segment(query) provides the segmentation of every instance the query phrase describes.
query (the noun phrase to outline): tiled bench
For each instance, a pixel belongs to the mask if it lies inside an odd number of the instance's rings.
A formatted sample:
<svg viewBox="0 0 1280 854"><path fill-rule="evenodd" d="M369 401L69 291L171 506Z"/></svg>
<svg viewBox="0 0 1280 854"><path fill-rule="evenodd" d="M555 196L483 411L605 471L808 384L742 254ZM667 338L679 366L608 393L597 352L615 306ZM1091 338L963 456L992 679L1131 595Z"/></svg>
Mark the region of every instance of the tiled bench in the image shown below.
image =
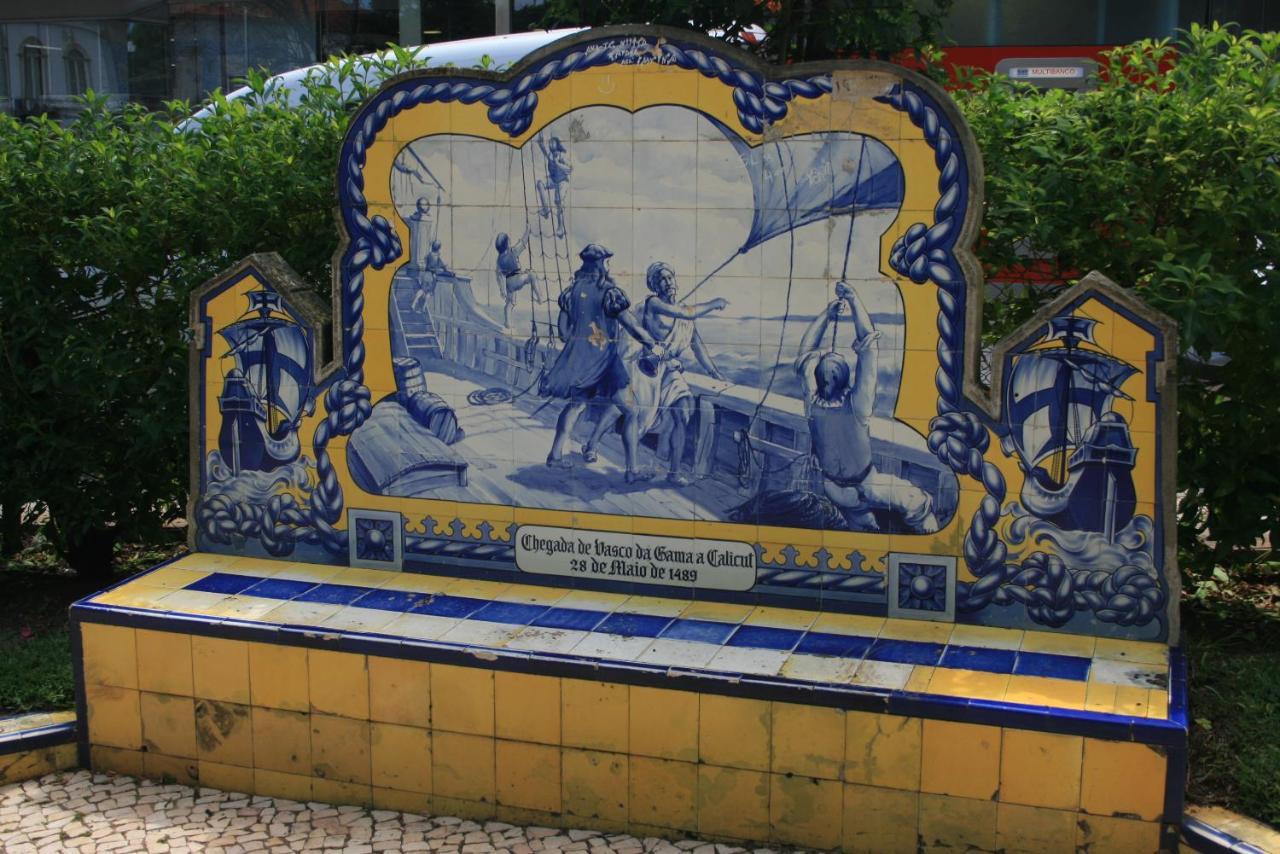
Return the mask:
<svg viewBox="0 0 1280 854"><path fill-rule="evenodd" d="M910 851L918 846L1047 851L1154 851L1176 834L1185 762L1184 680L1180 657L1159 644L596 592L193 553L75 604L71 614L81 652L82 758L94 767L270 795L670 836L684 831L719 838L849 850Z"/></svg>
<svg viewBox="0 0 1280 854"><path fill-rule="evenodd" d="M68 711L46 713L40 712L0 718L0 786L23 781L77 766L77 729L75 713Z"/></svg>

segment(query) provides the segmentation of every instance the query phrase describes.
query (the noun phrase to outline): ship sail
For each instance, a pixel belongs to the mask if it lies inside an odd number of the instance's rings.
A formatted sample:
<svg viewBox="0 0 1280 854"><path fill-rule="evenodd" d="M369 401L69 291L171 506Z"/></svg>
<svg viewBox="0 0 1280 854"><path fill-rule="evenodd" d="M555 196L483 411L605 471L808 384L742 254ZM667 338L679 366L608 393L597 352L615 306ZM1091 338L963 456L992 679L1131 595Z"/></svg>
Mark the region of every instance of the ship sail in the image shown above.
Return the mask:
<svg viewBox="0 0 1280 854"><path fill-rule="evenodd" d="M875 139L852 133L817 133L792 136L781 143L751 147L726 129L725 136L731 141L745 165L753 185L754 211L752 226L739 254L789 230L830 217L867 210L901 207L905 186L902 168L897 158L887 146Z"/></svg>
<svg viewBox="0 0 1280 854"><path fill-rule="evenodd" d="M1054 455L1063 456L1066 451L1079 445L1086 431L1110 411L1115 398L1130 399L1119 387L1138 370L1133 366L1101 352L1077 349L1079 341L1092 341L1092 320L1082 324L1056 323L1042 341L1062 341L1066 346L1025 352L1015 359L1007 387L1005 406L1012 443L1029 469L1034 469ZM1054 478L1060 480L1066 473L1060 469ZM1063 321L1081 321L1077 318L1062 318Z"/></svg>
<svg viewBox="0 0 1280 854"><path fill-rule="evenodd" d="M302 415L310 393L311 363L307 339L299 325L283 319L268 316L238 321L218 331L230 346L228 355L234 359L237 367L248 383L260 405L259 417L266 421L269 432L274 435L287 428L293 429Z"/></svg>

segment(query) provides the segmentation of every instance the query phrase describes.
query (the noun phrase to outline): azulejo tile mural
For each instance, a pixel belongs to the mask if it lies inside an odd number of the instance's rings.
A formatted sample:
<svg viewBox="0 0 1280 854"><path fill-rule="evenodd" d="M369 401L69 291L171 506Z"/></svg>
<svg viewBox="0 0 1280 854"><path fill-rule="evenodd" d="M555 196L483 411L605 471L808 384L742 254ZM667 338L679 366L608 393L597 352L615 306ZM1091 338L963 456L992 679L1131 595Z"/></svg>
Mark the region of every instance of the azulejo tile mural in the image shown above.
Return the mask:
<svg viewBox="0 0 1280 854"><path fill-rule="evenodd" d="M538 52L505 75L447 68L394 79L356 115L341 153L337 183L345 241L338 262L331 362L323 351L328 322L278 260L255 256L201 290L193 302L193 537L199 551L594 588L1175 642L1177 633L1170 519L1172 386L1165 381L1173 327L1105 278L1092 274L992 354L992 388L977 384L982 279L970 251L980 218L981 164L968 129L943 91L900 67L873 63L771 68L690 34L652 30L584 34Z"/></svg>

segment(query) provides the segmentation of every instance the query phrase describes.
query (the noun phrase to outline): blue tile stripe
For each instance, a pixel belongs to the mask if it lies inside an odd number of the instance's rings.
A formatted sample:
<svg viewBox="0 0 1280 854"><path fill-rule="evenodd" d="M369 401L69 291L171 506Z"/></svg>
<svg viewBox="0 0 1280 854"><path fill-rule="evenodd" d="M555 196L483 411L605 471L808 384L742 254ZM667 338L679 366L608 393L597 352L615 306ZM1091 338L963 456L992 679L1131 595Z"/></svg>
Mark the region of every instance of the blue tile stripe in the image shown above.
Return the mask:
<svg viewBox="0 0 1280 854"><path fill-rule="evenodd" d="M680 618L498 601L443 594L434 595L348 585L303 582L215 572L184 587L189 590L290 601L337 604L393 612L485 621L511 625L599 632L624 636L682 640L737 647L948 668L1087 681L1092 659L1076 656L1008 650L747 625L710 620Z"/></svg>

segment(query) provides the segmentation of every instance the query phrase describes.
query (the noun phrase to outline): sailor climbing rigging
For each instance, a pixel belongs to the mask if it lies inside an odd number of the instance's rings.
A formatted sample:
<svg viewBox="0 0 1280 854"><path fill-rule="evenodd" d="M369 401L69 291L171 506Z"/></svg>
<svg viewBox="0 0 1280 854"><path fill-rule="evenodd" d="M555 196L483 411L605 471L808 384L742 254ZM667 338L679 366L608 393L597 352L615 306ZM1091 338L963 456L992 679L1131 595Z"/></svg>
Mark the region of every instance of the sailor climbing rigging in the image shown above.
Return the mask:
<svg viewBox="0 0 1280 854"><path fill-rule="evenodd" d="M512 246L508 233L502 232L497 234L494 245L498 254L495 264L495 268L504 298L504 327L511 328L511 310L514 306L516 294L527 286L530 290L534 304L543 302L543 297L535 274L521 265L520 257L529 241L529 231L527 227L522 238Z"/></svg>
<svg viewBox="0 0 1280 854"><path fill-rule="evenodd" d="M536 180L536 186L540 207L540 215L544 218L553 218L556 238L564 238L566 234L563 215L564 195L572 169L566 148L558 137L552 136L549 146L542 136L538 136L538 142L546 163L546 178Z"/></svg>

